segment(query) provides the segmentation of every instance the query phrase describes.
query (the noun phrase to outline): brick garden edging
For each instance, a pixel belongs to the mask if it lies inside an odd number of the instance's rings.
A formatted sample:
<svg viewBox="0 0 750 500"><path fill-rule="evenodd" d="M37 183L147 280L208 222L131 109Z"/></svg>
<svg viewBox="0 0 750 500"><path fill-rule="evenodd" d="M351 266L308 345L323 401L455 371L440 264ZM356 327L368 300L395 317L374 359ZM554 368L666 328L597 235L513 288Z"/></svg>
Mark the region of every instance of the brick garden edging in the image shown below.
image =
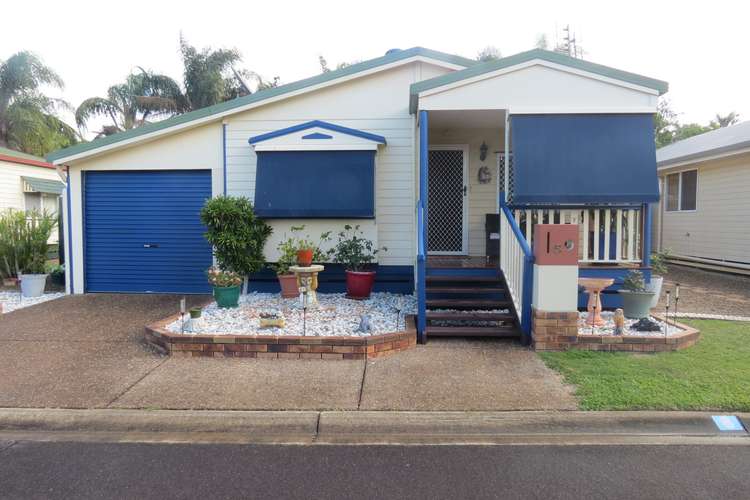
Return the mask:
<svg viewBox="0 0 750 500"><path fill-rule="evenodd" d="M416 346L416 329L413 315L405 317L406 331L361 337L346 337L336 336L320 337L257 335L199 335L174 333L167 330L166 326L178 319L180 315L174 315L145 327L145 341L163 353L186 357L233 357L271 359L321 359L342 360L374 358L391 354Z"/></svg>
<svg viewBox="0 0 750 500"><path fill-rule="evenodd" d="M562 351L570 349L588 350L592 351L649 352L660 352L681 350L692 346L698 341L700 332L696 329L681 323L672 323L684 331L668 337L660 336L637 336L629 335L611 336L589 335L578 333L578 312L546 312L533 309L532 314L532 334L534 349L538 351ZM653 315L662 322L664 317Z"/></svg>

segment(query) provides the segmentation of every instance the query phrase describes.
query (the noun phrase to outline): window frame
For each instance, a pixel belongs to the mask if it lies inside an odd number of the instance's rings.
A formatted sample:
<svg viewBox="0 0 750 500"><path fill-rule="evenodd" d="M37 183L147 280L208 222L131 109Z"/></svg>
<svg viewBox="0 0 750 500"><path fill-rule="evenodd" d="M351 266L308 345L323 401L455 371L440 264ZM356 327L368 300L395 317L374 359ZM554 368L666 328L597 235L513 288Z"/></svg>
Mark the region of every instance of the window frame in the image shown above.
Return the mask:
<svg viewBox="0 0 750 500"><path fill-rule="evenodd" d="M699 173L697 168L692 168L664 174L664 192L663 201L664 211L667 213L692 213L698 211L698 199ZM683 174L687 172L695 172L695 208L691 209L683 209L683 191ZM677 209L669 209L668 203L670 194L669 185L669 177L673 175L678 175L677 192Z"/></svg>

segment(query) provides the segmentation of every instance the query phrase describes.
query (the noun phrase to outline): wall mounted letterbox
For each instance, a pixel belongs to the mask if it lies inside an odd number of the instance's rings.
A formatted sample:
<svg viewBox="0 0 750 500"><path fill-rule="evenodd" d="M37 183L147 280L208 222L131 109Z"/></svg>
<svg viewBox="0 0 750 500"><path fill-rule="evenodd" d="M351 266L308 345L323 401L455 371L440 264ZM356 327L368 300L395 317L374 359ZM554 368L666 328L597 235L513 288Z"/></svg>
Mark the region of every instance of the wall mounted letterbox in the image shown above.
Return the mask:
<svg viewBox="0 0 750 500"><path fill-rule="evenodd" d="M533 250L536 265L578 265L579 226L576 224L537 224L534 228L534 246Z"/></svg>

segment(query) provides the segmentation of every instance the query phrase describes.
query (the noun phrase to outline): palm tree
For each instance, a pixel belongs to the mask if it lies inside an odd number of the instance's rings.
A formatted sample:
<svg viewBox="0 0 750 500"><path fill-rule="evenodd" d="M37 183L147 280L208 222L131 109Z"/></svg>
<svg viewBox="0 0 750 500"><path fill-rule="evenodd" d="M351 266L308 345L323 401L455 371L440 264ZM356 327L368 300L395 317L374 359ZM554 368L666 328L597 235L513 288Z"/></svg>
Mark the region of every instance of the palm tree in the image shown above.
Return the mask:
<svg viewBox="0 0 750 500"><path fill-rule="evenodd" d="M129 74L124 83L111 86L107 92L107 97L92 97L83 101L77 109L75 115L77 125L81 128L85 128L87 122L95 116L105 116L111 120L111 124L105 125L97 133L97 137L106 136L143 125L153 118L168 116L182 112L187 109L187 104L178 84L168 76L147 71L140 67L138 72Z"/></svg>
<svg viewBox="0 0 750 500"><path fill-rule="evenodd" d="M710 126L713 128L721 128L730 126L735 124L739 122L740 116L737 112L732 111L727 114L723 116L717 113L715 116L715 120L711 120Z"/></svg>
<svg viewBox="0 0 750 500"><path fill-rule="evenodd" d="M59 109L65 109L69 107L65 101L48 97L41 92L41 88L45 85L60 89L64 87L62 78L31 52L23 51L13 55L5 61L0 60L0 145L32 154L42 156L55 149L78 143L78 136L75 130L58 118L55 114Z"/></svg>

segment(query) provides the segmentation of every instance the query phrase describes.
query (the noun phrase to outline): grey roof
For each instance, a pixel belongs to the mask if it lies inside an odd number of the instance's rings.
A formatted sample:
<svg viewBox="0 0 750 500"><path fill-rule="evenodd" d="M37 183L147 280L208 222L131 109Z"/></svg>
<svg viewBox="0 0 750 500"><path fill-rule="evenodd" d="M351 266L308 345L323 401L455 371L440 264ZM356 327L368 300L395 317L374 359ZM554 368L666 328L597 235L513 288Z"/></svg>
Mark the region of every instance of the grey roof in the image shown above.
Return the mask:
<svg viewBox="0 0 750 500"><path fill-rule="evenodd" d="M665 168L675 163L689 161L742 149L750 148L750 120L727 127L718 129L685 139L660 148L656 152L657 164L658 168Z"/></svg>
<svg viewBox="0 0 750 500"><path fill-rule="evenodd" d="M32 177L22 176L23 181L35 192L53 194L60 195L62 192L65 186L62 182L55 180Z"/></svg>

